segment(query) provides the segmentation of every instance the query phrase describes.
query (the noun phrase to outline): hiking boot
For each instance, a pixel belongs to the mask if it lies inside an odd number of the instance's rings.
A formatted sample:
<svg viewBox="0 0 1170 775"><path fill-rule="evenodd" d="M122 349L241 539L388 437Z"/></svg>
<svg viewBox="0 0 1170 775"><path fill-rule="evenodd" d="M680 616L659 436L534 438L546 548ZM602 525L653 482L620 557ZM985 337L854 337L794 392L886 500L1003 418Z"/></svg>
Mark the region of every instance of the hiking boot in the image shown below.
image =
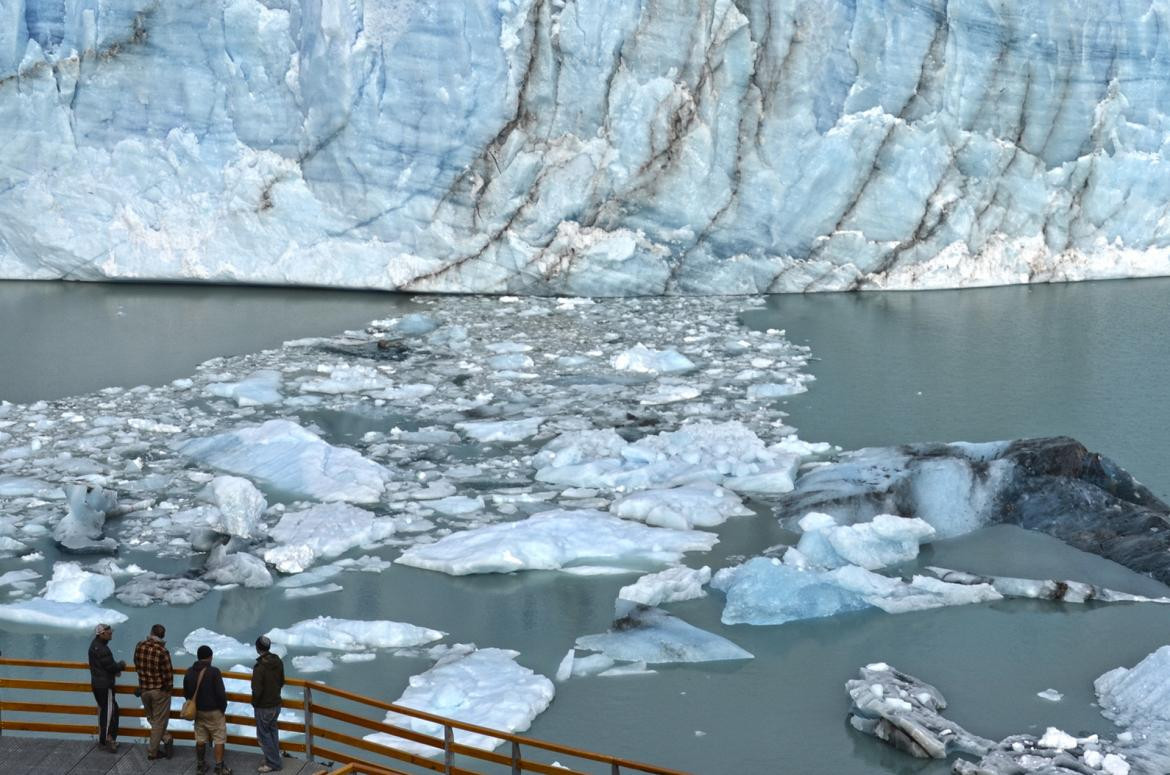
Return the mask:
<svg viewBox="0 0 1170 775"><path fill-rule="evenodd" d="M232 770L224 763L220 762L215 765L214 775L233 775Z"/></svg>
<svg viewBox="0 0 1170 775"><path fill-rule="evenodd" d="M169 759L173 757L174 751L174 737L170 736L163 740L163 748L160 755L165 758Z"/></svg>
<svg viewBox="0 0 1170 775"><path fill-rule="evenodd" d="M116 742L112 741L107 741L103 743L99 743L98 747L103 750L110 753L116 753L118 750L118 746Z"/></svg>
<svg viewBox="0 0 1170 775"><path fill-rule="evenodd" d="M261 773L265 773L276 772L282 768L274 767L265 762L263 763L257 768L257 772Z"/></svg>
<svg viewBox="0 0 1170 775"><path fill-rule="evenodd" d="M196 775L206 775L208 768L207 763L201 759L197 762L196 769Z"/></svg>

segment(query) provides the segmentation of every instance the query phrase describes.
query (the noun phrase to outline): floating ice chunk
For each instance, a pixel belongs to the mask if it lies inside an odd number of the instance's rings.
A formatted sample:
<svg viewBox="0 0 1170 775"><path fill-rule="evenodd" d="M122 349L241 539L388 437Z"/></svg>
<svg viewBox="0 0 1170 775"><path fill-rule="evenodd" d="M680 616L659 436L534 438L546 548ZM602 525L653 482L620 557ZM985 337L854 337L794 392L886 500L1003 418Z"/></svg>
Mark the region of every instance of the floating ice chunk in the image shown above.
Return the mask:
<svg viewBox="0 0 1170 775"><path fill-rule="evenodd" d="M614 369L641 373L669 373L689 370L695 368L695 364L687 358L673 349L661 350L655 350L645 347L641 342L633 347L616 355L611 362Z"/></svg>
<svg viewBox="0 0 1170 775"><path fill-rule="evenodd" d="M64 603L99 603L114 593L115 581L107 576L82 570L78 563L66 562L54 563L52 578L47 583L43 596L46 600Z"/></svg>
<svg viewBox="0 0 1170 775"><path fill-rule="evenodd" d="M396 704L482 726L512 732L521 732L528 729L533 719L549 705L555 693L553 682L515 663L516 651L488 648L442 660L429 670L410 679L410 685L397 700ZM370 741L420 756L433 756L441 753L441 749L423 745L381 732L364 737ZM437 724L390 712L386 714L385 723L408 728L442 740L443 728ZM503 742L498 738L455 729L454 742L491 751Z"/></svg>
<svg viewBox="0 0 1170 775"><path fill-rule="evenodd" d="M1044 735L1038 740L1037 745L1041 747L1060 750L1070 750L1077 747L1078 743L1076 738L1055 727L1048 727Z"/></svg>
<svg viewBox="0 0 1170 775"><path fill-rule="evenodd" d="M411 383L387 388L383 390L369 393L372 398L378 398L390 401L416 401L434 393L436 389L434 385L426 383Z"/></svg>
<svg viewBox="0 0 1170 775"><path fill-rule="evenodd" d="M8 498L29 497L50 500L60 500L66 497L61 487L36 478L6 475L0 477L0 497Z"/></svg>
<svg viewBox="0 0 1170 775"><path fill-rule="evenodd" d="M395 334L406 337L415 337L427 335L438 329L441 324L435 319L420 313L412 313L404 316L393 325L392 329Z"/></svg>
<svg viewBox="0 0 1170 775"><path fill-rule="evenodd" d="M629 443L611 428L597 430L573 431L563 433L545 445L533 458L533 467L555 469L595 460L612 458L617 459Z"/></svg>
<svg viewBox="0 0 1170 775"><path fill-rule="evenodd" d="M1123 756L1115 753L1111 753L1104 756L1101 763L1101 770L1107 775L1129 775L1131 771L1131 766Z"/></svg>
<svg viewBox="0 0 1170 775"><path fill-rule="evenodd" d="M458 575L477 573L504 573L521 570L558 569L574 563L581 564L603 560L610 563L678 562L686 551L708 551L718 540L714 534L649 527L591 510L542 512L520 521L490 525L448 535L431 544L411 546L397 559L397 563Z"/></svg>
<svg viewBox="0 0 1170 775"><path fill-rule="evenodd" d="M203 598L210 590L210 586L204 582L197 579L177 577L168 577L152 572L145 572L124 583L116 592L117 599L128 606L145 607L158 603L169 605L184 605L191 604Z"/></svg>
<svg viewBox="0 0 1170 775"><path fill-rule="evenodd" d="M39 572L28 569L10 571L0 574L0 587L22 584L35 580L42 576Z"/></svg>
<svg viewBox="0 0 1170 775"><path fill-rule="evenodd" d="M778 467L751 474L747 474L728 478L723 481L724 486L737 492L758 495L775 495L790 492L794 486L794 480L800 460L798 456L792 455L776 456Z"/></svg>
<svg viewBox="0 0 1170 775"><path fill-rule="evenodd" d="M623 665L616 665L598 673L598 677L618 677L634 675L648 675L655 674L657 671L648 668L645 662L638 661Z"/></svg>
<svg viewBox="0 0 1170 775"><path fill-rule="evenodd" d="M255 534L261 516L267 505L265 497L249 480L234 476L218 476L208 483L201 494L203 498L215 505L218 510L211 527L219 532L248 539Z"/></svg>
<svg viewBox="0 0 1170 775"><path fill-rule="evenodd" d="M708 565L696 570L683 565L640 577L634 584L622 587L617 595L619 599L653 607L665 603L701 598L706 594L702 587L711 580L711 570Z"/></svg>
<svg viewBox="0 0 1170 775"><path fill-rule="evenodd" d="M0 620L35 627L46 627L72 629L91 629L100 623L118 624L126 621L128 617L118 611L99 607L92 603L69 603L36 598L16 603L0 604Z"/></svg>
<svg viewBox="0 0 1170 775"><path fill-rule="evenodd" d="M207 385L207 391L212 395L235 400L238 406L242 407L264 405L279 403L284 399L280 391L282 380L280 372L273 370L257 370L243 380L236 382L214 382Z"/></svg>
<svg viewBox="0 0 1170 775"><path fill-rule="evenodd" d="M246 427L210 437L189 440L178 446L180 452L217 468L251 478L272 488L292 495L320 501L344 501L358 503L371 503L379 501L388 474L388 470L350 449L333 446L290 420L271 420L259 426Z"/></svg>
<svg viewBox="0 0 1170 775"><path fill-rule="evenodd" d="M312 597L344 590L342 586L334 583L320 585L314 585L299 587L286 588L284 592L285 597L291 599Z"/></svg>
<svg viewBox="0 0 1170 775"><path fill-rule="evenodd" d="M257 655L254 645L250 643L244 643L231 637L206 628L197 628L189 633L182 642L183 649L191 654L195 654L199 646L206 645L212 649L214 660L221 663L240 660L254 660ZM273 642L272 651L282 657L287 654L287 649ZM243 691L250 693L250 688Z"/></svg>
<svg viewBox="0 0 1170 775"><path fill-rule="evenodd" d="M716 484L686 486L668 489L645 490L620 498L611 505L610 512L624 518L638 520L650 525L680 529L718 526L730 517L752 515L752 511L744 506L737 495Z"/></svg>
<svg viewBox="0 0 1170 775"><path fill-rule="evenodd" d="M541 417L534 417L517 420L501 421L473 421L456 423L455 428L482 443L495 442L514 442L521 441L538 433L539 429L545 418Z"/></svg>
<svg viewBox="0 0 1170 775"><path fill-rule="evenodd" d="M793 380L792 382L780 383L769 382L750 384L747 389L747 396L749 400L761 401L766 400L773 400L799 394L807 391L807 387L800 380Z"/></svg>
<svg viewBox="0 0 1170 775"><path fill-rule="evenodd" d="M1132 668L1119 667L1105 673L1096 679L1094 684L1102 714L1119 725L1134 728L1140 731L1146 726L1154 726L1161 729L1165 740L1170 741L1170 644L1160 648L1148 655Z"/></svg>
<svg viewBox="0 0 1170 775"><path fill-rule="evenodd" d="M112 553L117 550L117 542L110 538L102 538L107 513L117 506L117 496L111 491L88 485L66 485L64 489L68 500L68 512L54 528L53 537L63 550L72 553Z"/></svg>
<svg viewBox="0 0 1170 775"><path fill-rule="evenodd" d="M465 496L449 496L428 502L427 506L446 516L464 516L477 513L485 508L485 503L482 496L473 497Z"/></svg>
<svg viewBox="0 0 1170 775"><path fill-rule="evenodd" d="M328 617L320 617L298 622L286 629L274 628L266 634L275 643L281 643L293 647L322 648L345 651L373 648L394 648L423 645L444 638L443 632L405 623L383 620L351 620Z"/></svg>
<svg viewBox="0 0 1170 775"><path fill-rule="evenodd" d="M521 352L513 352L495 355L487 359L486 363L489 368L499 371L506 371L531 369L535 364L532 358Z"/></svg>
<svg viewBox="0 0 1170 775"><path fill-rule="evenodd" d="M296 656L292 658L292 664L295 669L302 673L311 673L332 671L334 665L333 661L330 657L322 655L316 655L312 656Z"/></svg>
<svg viewBox="0 0 1170 775"><path fill-rule="evenodd" d="M825 568L832 568L853 564L870 570L874 570L914 559L918 554L920 544L931 539L936 532L928 523L916 518L907 518L881 513L868 522L849 525L837 525L831 516L812 512L799 522L804 532L796 548L809 560Z"/></svg>
<svg viewBox="0 0 1170 775"><path fill-rule="evenodd" d="M599 674L614 666L615 660L607 655L598 653L578 657L572 649L569 654L572 655L569 673L571 677L585 677Z"/></svg>
<svg viewBox="0 0 1170 775"><path fill-rule="evenodd" d="M264 588L272 585L273 579L263 560L245 552L230 552L225 545L214 546L209 555L205 564L204 578L216 584L238 584L248 588Z"/></svg>
<svg viewBox="0 0 1170 775"><path fill-rule="evenodd" d="M771 558L756 557L739 566L718 571L710 582L712 586L725 592L726 600L721 619L724 624L781 624L792 621L833 616L842 613L870 608L870 604L858 593L845 589L821 573L797 570Z"/></svg>
<svg viewBox="0 0 1170 775"><path fill-rule="evenodd" d="M300 573L319 558L334 558L355 547L364 546L383 540L395 532L394 520L377 517L369 511L347 504L320 504L304 510L285 513L277 524L270 529L269 536L280 545L266 550L263 558L283 573Z"/></svg>
<svg viewBox="0 0 1170 775"><path fill-rule="evenodd" d="M752 655L725 638L695 627L659 609L640 605L633 605L604 633L577 637L575 648L600 652L615 660L644 662L650 664L701 662L728 660L751 659Z"/></svg>
<svg viewBox="0 0 1170 775"><path fill-rule="evenodd" d="M328 377L310 378L300 384L300 392L336 395L381 390L392 388L392 379L375 368L360 364L350 364L345 363L319 367L318 370L327 373Z"/></svg>
<svg viewBox="0 0 1170 775"><path fill-rule="evenodd" d="M697 386L681 384L659 384L655 389L643 395L639 400L640 404L648 406L659 405L694 399L701 395L702 391Z"/></svg>
<svg viewBox="0 0 1170 775"><path fill-rule="evenodd" d="M1038 697L1050 702L1060 702L1063 698L1063 693L1051 688L1037 693Z"/></svg>

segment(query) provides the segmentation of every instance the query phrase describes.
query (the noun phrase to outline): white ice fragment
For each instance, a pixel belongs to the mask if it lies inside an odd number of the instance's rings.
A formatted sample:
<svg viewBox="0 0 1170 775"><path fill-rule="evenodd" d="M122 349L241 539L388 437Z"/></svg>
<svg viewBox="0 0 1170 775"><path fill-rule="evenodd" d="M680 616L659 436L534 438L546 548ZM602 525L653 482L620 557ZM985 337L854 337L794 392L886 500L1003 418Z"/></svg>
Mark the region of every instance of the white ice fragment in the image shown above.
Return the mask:
<svg viewBox="0 0 1170 775"><path fill-rule="evenodd" d="M587 560L629 563L660 562L678 562L686 551L708 551L719 540L713 534L696 531L683 531L650 527L591 510L541 512L521 521L489 525L448 535L431 544L411 546L395 561L402 564L458 575L477 573L504 573L522 570L556 569Z"/></svg>
<svg viewBox="0 0 1170 775"><path fill-rule="evenodd" d="M182 641L183 649L191 654L195 654L200 646L207 645L213 650L213 660L223 663L232 661L253 660L258 656L254 645L250 643L244 643L231 637L206 628L197 628L189 633ZM287 654L287 649L274 643L272 651L282 657Z"/></svg>
<svg viewBox="0 0 1170 775"><path fill-rule="evenodd" d="M1077 747L1077 742L1076 738L1055 727L1048 727L1045 733L1037 742L1038 747L1060 750L1070 750Z"/></svg>
<svg viewBox="0 0 1170 775"><path fill-rule="evenodd" d="M736 494L717 485L707 484L663 489L644 490L620 498L611 505L610 512L624 518L638 520L654 526L686 529L718 526L730 517L752 515L752 511L744 506Z"/></svg>
<svg viewBox="0 0 1170 775"><path fill-rule="evenodd" d="M47 583L43 596L45 600L66 603L99 603L114 593L115 581L110 577L82 570L79 564L70 562L54 563L52 577Z"/></svg>
<svg viewBox="0 0 1170 775"><path fill-rule="evenodd" d="M343 651L363 650L373 648L393 648L422 645L444 638L443 632L409 624L385 620L350 620L324 616L298 622L285 629L275 628L266 633L273 643L279 643L294 647L321 648Z"/></svg>
<svg viewBox="0 0 1170 775"><path fill-rule="evenodd" d="M514 662L518 652L492 648L487 648L441 660L429 670L410 679L410 685L397 700L396 704L482 726L520 733L528 729L533 719L549 705L555 693L553 682ZM442 750L376 732L364 739L417 755L434 757ZM426 735L442 737L443 731L440 725L391 712L386 714L385 723L408 728ZM454 742L491 751L503 742L498 738L455 729Z"/></svg>
<svg viewBox="0 0 1170 775"><path fill-rule="evenodd" d="M333 661L330 657L322 655L314 655L310 656L296 656L292 658L292 664L295 669L301 673L311 673L331 671L334 665Z"/></svg>
<svg viewBox="0 0 1170 775"><path fill-rule="evenodd" d="M247 479L234 476L218 476L206 485L202 493L203 498L217 507L218 512L212 527L220 532L246 539L252 538L256 532L260 518L267 505L264 495Z"/></svg>
<svg viewBox="0 0 1170 775"><path fill-rule="evenodd" d="M1047 701L1054 702L1060 702L1063 698L1063 694L1054 689L1047 689L1037 693L1038 697Z"/></svg>
<svg viewBox="0 0 1170 775"><path fill-rule="evenodd" d="M93 629L98 623L119 624L129 619L126 615L112 609L101 608L92 603L69 603L53 601L42 598L35 598L30 600L7 604L0 604L0 620L36 628L41 627L72 629Z"/></svg>
<svg viewBox="0 0 1170 775"><path fill-rule="evenodd" d="M205 438L191 439L178 446L180 452L217 468L251 478L273 489L313 500L373 503L379 500L389 472L380 465L364 458L353 450L331 445L292 421L279 419Z"/></svg>
<svg viewBox="0 0 1170 775"><path fill-rule="evenodd" d="M545 417L533 417L516 420L494 421L472 421L455 423L455 428L481 443L498 442L518 442L535 435L544 421Z"/></svg>
<svg viewBox="0 0 1170 775"><path fill-rule="evenodd" d="M372 544L385 539L396 531L393 519L375 517L373 513L349 504L336 504L319 504L304 510L286 512L277 524L269 530L269 537L279 545L264 552L264 559L283 573L300 573L318 559L336 557L353 548Z"/></svg>
<svg viewBox="0 0 1170 775"><path fill-rule="evenodd" d="M260 370L237 382L213 382L208 384L206 390L212 395L235 400L239 407L255 406L280 403L283 397L280 391L282 380L280 372L273 370Z"/></svg>
<svg viewBox="0 0 1170 775"><path fill-rule="evenodd" d="M695 368L695 364L687 358L673 349L661 350L653 350L638 342L634 347L617 354L610 362L614 369L643 373L669 373L689 370Z"/></svg>
<svg viewBox="0 0 1170 775"><path fill-rule="evenodd" d="M682 566L678 566L640 577L634 584L622 587L619 591L617 598L653 607L663 603L682 601L704 597L703 585L709 582L711 577L711 570L707 565L697 570Z"/></svg>

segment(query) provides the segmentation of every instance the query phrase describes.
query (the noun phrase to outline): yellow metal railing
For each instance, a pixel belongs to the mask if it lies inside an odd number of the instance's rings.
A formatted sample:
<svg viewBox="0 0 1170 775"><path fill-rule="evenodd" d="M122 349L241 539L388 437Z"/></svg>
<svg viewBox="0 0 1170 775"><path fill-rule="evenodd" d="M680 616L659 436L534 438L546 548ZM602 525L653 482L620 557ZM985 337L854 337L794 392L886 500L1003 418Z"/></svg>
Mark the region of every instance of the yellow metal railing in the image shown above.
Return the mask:
<svg viewBox="0 0 1170 775"><path fill-rule="evenodd" d="M301 699L285 698L282 706L303 712L303 721L279 721L279 729L303 736L303 741L281 741L282 750L337 763L336 775L347 773L371 775L405 775L422 770L453 775L479 775L480 771L465 768L480 763L493 765L490 772L537 773L544 775L587 775L600 772L617 775L624 771L660 775L686 775L681 772L479 726L370 698L320 683L291 678L285 684L301 690ZM0 733L11 731L93 735L94 725L40 721L43 716L93 716L96 711L91 703L79 705L9 700L10 691L91 693L90 682L14 678L0 674ZM444 731L441 738L365 717L362 712L391 712L437 724ZM363 739L362 732L379 732L436 749L441 758L434 760ZM39 669L43 671L88 670L88 663L0 658L0 667ZM456 729L496 739L509 746L507 755L454 742ZM535 753L579 760L586 769L568 768L560 764L543 763L531 757ZM325 705L314 699L314 693L355 706L353 712ZM231 735L229 744L256 747L255 737ZM252 717L229 714L228 724L255 726ZM147 728L124 728L119 736L148 737ZM141 708L125 707L120 710L121 717L140 718L145 714ZM250 694L228 693L228 700L250 704ZM176 739L193 740L192 732L176 730L171 733ZM409 766L409 772L362 758L371 755L379 761L389 760L393 767ZM224 678L250 680L249 674L224 672ZM134 694L132 685L115 687L118 694ZM181 689L171 689L174 696L181 695ZM340 746L327 748L321 741ZM176 675L187 671L175 668Z"/></svg>

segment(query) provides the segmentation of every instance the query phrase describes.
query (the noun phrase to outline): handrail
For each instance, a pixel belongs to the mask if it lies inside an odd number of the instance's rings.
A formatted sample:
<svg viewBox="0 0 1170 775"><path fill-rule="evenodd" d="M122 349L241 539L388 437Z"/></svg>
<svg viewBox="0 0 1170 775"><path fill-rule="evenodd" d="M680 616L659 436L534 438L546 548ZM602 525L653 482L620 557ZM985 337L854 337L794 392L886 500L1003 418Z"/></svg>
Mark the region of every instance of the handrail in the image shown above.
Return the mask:
<svg viewBox="0 0 1170 775"><path fill-rule="evenodd" d="M679 771L496 730L375 699L315 681L287 677L285 685L302 689L302 699L283 699L282 706L302 711L302 721L279 721L279 729L302 734L304 742L281 741L282 749L304 753L310 761L322 757L344 765L336 774L355 773L407 775L401 771L367 761L351 753L321 746L318 741L327 741L402 764L448 775L478 775L473 771L455 765L455 756L509 768L513 775L529 772L544 775L585 775L580 771L523 757L524 748L606 765L608 775L620 775L622 769L654 775L686 775ZM92 726L34 721L11 721L3 712L44 714L83 715L93 713L92 706L3 701L0 697L0 735L5 730L52 732L63 734L92 734ZM442 737L436 737L378 719L372 719L320 704L313 696L314 692L374 710L386 711L436 724L442 728ZM382 733L435 749L438 759L431 759L373 741L321 725L324 718L364 730ZM0 688L39 691L90 693L90 683L37 679L0 678ZM31 667L52 670L88 670L89 663L0 657L0 666ZM510 744L508 754L473 747L454 741L455 730L478 734ZM231 714L227 721L242 726L254 726L253 718ZM229 735L230 744L256 746L255 738ZM228 700L250 704L250 694L228 693ZM148 737L148 729L123 729L124 736ZM141 718L145 713L139 708L125 708L121 715ZM250 674L223 672L224 677L249 681ZM175 730L172 734L179 739L193 739L193 733ZM132 686L115 687L118 694L133 693ZM172 687L171 696L181 695L181 689ZM186 674L187 669L174 668L176 675ZM131 664L125 671L135 672Z"/></svg>

